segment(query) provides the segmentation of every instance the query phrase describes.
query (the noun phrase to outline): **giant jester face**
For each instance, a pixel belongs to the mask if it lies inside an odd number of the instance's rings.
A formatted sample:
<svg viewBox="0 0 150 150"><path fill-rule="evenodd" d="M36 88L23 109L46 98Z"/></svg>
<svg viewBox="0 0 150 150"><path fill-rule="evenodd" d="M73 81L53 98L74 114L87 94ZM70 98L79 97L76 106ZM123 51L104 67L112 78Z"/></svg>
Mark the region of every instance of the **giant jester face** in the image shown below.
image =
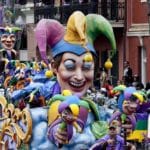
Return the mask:
<svg viewBox="0 0 150 150"><path fill-rule="evenodd" d="M14 34L10 34L6 33L4 34L2 34L1 38L1 42L2 48L9 50L13 49L15 44L16 38Z"/></svg>
<svg viewBox="0 0 150 150"><path fill-rule="evenodd" d="M94 76L94 61L90 62L83 61L86 54L82 54L81 56L76 55L72 53L64 53L59 67L58 68L57 70L55 67L54 71L57 76L58 81L61 87L61 89L62 91L67 89L68 90L69 90L74 94L80 97L83 96L92 84L92 83Z"/></svg>

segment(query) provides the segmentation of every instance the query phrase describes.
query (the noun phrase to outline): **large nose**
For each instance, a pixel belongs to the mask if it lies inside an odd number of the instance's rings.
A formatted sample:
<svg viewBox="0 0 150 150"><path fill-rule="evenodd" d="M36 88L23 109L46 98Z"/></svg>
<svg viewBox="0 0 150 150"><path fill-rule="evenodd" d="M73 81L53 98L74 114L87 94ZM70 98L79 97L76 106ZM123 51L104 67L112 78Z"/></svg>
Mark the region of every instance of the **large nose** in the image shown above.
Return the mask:
<svg viewBox="0 0 150 150"><path fill-rule="evenodd" d="M77 68L75 72L75 79L78 81L82 81L84 78L84 74L81 68Z"/></svg>
<svg viewBox="0 0 150 150"><path fill-rule="evenodd" d="M11 39L9 35L6 40L7 42L11 42Z"/></svg>

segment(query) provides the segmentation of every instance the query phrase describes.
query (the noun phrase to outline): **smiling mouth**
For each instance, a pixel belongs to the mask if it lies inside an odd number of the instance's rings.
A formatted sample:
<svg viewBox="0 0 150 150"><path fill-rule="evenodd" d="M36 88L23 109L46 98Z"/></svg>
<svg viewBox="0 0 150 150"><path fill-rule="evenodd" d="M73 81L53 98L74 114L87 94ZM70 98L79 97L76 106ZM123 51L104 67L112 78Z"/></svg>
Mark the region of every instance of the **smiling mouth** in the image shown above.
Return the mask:
<svg viewBox="0 0 150 150"><path fill-rule="evenodd" d="M128 109L129 114L130 113L134 113L135 111L135 109Z"/></svg>
<svg viewBox="0 0 150 150"><path fill-rule="evenodd" d="M84 86L85 84L85 82L79 82L79 83L71 81L69 84L74 87L76 88L80 88Z"/></svg>
<svg viewBox="0 0 150 150"><path fill-rule="evenodd" d="M6 47L11 48L12 46L12 44L6 44L5 43Z"/></svg>

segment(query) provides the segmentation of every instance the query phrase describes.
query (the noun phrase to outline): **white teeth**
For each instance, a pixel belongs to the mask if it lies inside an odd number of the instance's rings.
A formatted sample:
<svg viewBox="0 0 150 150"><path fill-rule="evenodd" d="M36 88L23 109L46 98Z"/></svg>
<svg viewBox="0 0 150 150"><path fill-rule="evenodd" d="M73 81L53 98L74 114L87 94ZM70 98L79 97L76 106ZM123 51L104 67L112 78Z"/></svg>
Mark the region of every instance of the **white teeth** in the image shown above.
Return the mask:
<svg viewBox="0 0 150 150"><path fill-rule="evenodd" d="M83 81L82 83L80 83L70 82L71 85L76 87L80 87L84 85Z"/></svg>

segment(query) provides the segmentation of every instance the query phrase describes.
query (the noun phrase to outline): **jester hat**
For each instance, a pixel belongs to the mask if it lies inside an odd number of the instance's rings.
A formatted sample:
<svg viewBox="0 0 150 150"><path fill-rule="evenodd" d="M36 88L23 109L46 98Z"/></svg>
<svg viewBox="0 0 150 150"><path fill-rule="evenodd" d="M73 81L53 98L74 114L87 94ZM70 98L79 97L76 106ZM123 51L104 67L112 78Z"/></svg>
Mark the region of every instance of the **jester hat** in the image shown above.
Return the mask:
<svg viewBox="0 0 150 150"><path fill-rule="evenodd" d="M5 26L7 27L0 27L0 34L9 33L10 34L11 33L15 34L16 32L21 31L21 28L13 26L14 27Z"/></svg>
<svg viewBox="0 0 150 150"><path fill-rule="evenodd" d="M88 51L96 55L96 52L93 46L93 44L96 38L101 34L105 35L110 42L111 44L112 50L115 54L116 46L116 44L114 35L113 30L111 25L105 18L100 15L92 14L90 14L86 16L81 12L80 11L76 11L69 17L66 28L61 24L57 21L53 19L43 19L38 22L36 27L35 30L35 36L37 43L41 56L41 57L46 63L47 62L46 49L48 45L51 49L52 55L54 57L65 52L70 52L79 56Z"/></svg>
<svg viewBox="0 0 150 150"><path fill-rule="evenodd" d="M12 26L14 27L5 26L7 27L0 27L0 37L4 34L14 34L16 36L19 31L22 31L22 29L18 27Z"/></svg>

